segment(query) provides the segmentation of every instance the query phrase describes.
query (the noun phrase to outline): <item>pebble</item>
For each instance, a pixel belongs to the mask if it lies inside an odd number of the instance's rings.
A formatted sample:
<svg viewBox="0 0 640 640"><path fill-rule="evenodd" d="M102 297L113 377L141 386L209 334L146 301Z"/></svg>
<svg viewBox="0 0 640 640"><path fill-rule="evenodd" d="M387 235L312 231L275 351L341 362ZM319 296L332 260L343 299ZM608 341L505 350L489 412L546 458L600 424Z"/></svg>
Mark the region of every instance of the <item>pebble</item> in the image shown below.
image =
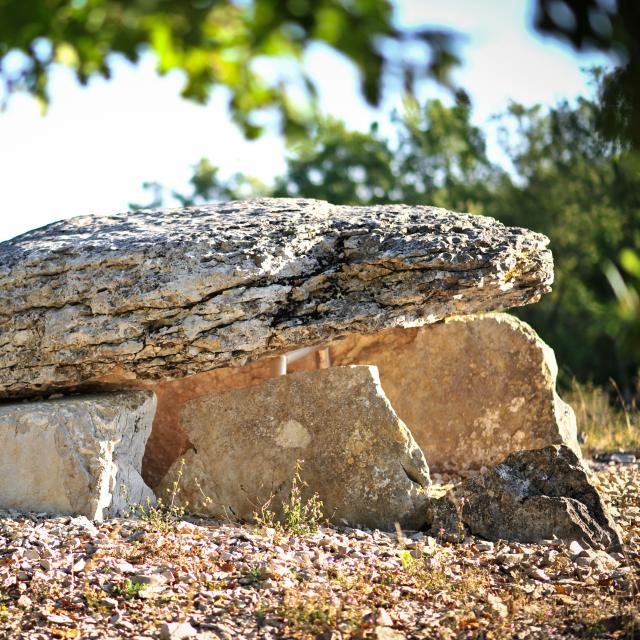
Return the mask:
<svg viewBox="0 0 640 640"><path fill-rule="evenodd" d="M389 613L384 608L379 608L376 612L375 621L377 625L385 627L393 627L393 621Z"/></svg>
<svg viewBox="0 0 640 640"><path fill-rule="evenodd" d="M582 553L584 549L583 548L580 544L580 543L576 541L572 541L569 545L568 549L571 554L571 555L578 556Z"/></svg>
<svg viewBox="0 0 640 640"><path fill-rule="evenodd" d="M137 584L152 586L159 586L163 585L167 582L167 578L164 574L160 573L153 573L151 574L139 574L133 575L130 579L132 583Z"/></svg>
<svg viewBox="0 0 640 640"><path fill-rule="evenodd" d="M114 598L104 597L99 600L99 603L104 606L109 608L116 609L118 606L118 601Z"/></svg>
<svg viewBox="0 0 640 640"><path fill-rule="evenodd" d="M160 640L182 640L186 638L191 638L197 635L197 630L187 622L181 623L176 622L172 623L163 623L160 627L159 632Z"/></svg>
<svg viewBox="0 0 640 640"><path fill-rule="evenodd" d="M634 464L636 461L636 455L625 452L614 452L612 453L608 453L600 454L595 456L595 460L599 462L626 465Z"/></svg>

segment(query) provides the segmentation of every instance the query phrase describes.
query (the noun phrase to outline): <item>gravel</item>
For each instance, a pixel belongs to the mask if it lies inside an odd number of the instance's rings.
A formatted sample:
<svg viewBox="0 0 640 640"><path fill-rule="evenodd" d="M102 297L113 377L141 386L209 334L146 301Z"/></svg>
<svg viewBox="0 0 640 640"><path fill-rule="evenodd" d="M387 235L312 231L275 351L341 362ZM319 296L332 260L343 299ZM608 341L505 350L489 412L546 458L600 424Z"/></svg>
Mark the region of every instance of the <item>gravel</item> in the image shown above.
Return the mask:
<svg viewBox="0 0 640 640"><path fill-rule="evenodd" d="M598 485L610 503L615 518L624 530L625 552L613 555L552 539L536 545L486 541L470 536L455 544L417 532L385 532L326 526L308 536L290 536L272 528L199 520L156 523L130 519L114 519L99 523L77 518L0 511L0 638L32 640L55 638L160 638L164 639L303 638L337 639L348 638L532 638L563 637L638 638L640 633L636 613L640 608L640 463L620 465L614 462L593 464Z"/></svg>

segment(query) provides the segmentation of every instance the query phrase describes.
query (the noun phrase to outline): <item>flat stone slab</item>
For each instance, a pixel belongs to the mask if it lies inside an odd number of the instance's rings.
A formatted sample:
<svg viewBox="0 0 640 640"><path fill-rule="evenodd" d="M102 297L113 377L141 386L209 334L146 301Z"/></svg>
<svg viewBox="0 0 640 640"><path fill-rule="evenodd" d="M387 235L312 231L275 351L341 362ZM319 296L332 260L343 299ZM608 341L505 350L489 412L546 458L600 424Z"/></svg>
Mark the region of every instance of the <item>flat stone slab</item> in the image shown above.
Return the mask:
<svg viewBox="0 0 640 640"><path fill-rule="evenodd" d="M102 217L79 217L49 225L0 244L0 398L25 397L72 388L112 375L151 380L176 378L330 340L347 333L372 333L395 326L419 326L450 316L534 303L550 286L554 275L547 237L527 230L507 227L493 219L430 207L388 206L362 207L334 206L315 200L262 199L180 209L146 211Z"/></svg>
<svg viewBox="0 0 640 640"><path fill-rule="evenodd" d="M130 503L145 504L147 498L155 501L155 496L142 480L140 474L145 445L150 432L156 405L155 395L144 391L131 391L0 406L0 509L13 509L23 511L82 515L99 521L106 517L123 515Z"/></svg>
<svg viewBox="0 0 640 640"><path fill-rule="evenodd" d="M384 394L375 367L353 366L290 374L266 382L260 386L204 396L186 403L182 410L182 423L192 445L183 458L175 462L157 490L161 497L177 483L179 491L174 502L200 513L218 517L237 517L248 521L266 505L277 514L288 497L297 461L302 459L303 499L317 492L324 505L324 515L334 522L392 530L396 521L406 528L417 529L425 522L427 514L429 471L424 455Z"/></svg>

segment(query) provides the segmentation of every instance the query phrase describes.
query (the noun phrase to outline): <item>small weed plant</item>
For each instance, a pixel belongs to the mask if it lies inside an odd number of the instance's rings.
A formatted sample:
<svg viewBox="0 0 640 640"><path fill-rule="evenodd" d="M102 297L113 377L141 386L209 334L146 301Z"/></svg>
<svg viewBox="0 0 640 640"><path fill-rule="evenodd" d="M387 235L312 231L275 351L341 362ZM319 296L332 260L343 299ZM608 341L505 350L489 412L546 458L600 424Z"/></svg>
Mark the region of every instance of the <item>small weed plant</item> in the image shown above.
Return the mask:
<svg viewBox="0 0 640 640"><path fill-rule="evenodd" d="M303 489L309 485L302 478L302 472L303 460L297 460L289 494L286 500L282 505L282 514L280 519L270 506L274 498L273 494L261 508L259 513L254 512L254 519L259 526L272 528L279 532L297 535L304 535L316 532L321 524L327 523L323 511L323 503L316 492L310 498L304 499L302 495Z"/></svg>
<svg viewBox="0 0 640 640"><path fill-rule="evenodd" d="M404 571L412 571L416 568L417 562L415 558L411 554L409 550L400 550L398 554L402 567Z"/></svg>
<svg viewBox="0 0 640 640"><path fill-rule="evenodd" d="M137 582L132 582L129 578L123 583L112 588L111 594L117 596L128 598L133 598L137 596L146 586Z"/></svg>
<svg viewBox="0 0 640 640"><path fill-rule="evenodd" d="M258 583L266 577L267 577L268 573L264 567L254 566L245 571L242 576L246 581L250 581L252 583Z"/></svg>
<svg viewBox="0 0 640 640"><path fill-rule="evenodd" d="M155 529L162 532L167 532L173 530L179 522L183 520L189 505L189 501L182 501L178 505L178 498L180 491L180 486L183 476L185 460L181 458L179 467L175 479L167 490L167 496L166 500L160 497L154 503L148 496L144 504L128 503L127 517L136 517L149 524ZM203 497L203 505L208 506L211 502L211 497L205 496L196 479L196 484Z"/></svg>

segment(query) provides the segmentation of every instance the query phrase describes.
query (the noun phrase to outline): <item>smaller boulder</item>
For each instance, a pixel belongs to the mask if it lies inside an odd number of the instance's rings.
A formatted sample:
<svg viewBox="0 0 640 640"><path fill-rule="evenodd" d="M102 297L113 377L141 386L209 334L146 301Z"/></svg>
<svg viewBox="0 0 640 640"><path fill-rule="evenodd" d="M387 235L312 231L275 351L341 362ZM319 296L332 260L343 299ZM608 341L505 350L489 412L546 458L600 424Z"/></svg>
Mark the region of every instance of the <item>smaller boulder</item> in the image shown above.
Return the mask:
<svg viewBox="0 0 640 640"><path fill-rule="evenodd" d="M503 539L522 542L536 542L554 537L570 542L575 540L594 548L619 549L622 543L619 529L612 519L600 494L590 480L588 471L574 452L563 444L539 449L515 452L486 473L464 481L448 494L431 502L429 519L432 523L432 531L445 530L449 535L467 527L472 533L491 540Z"/></svg>
<svg viewBox="0 0 640 640"><path fill-rule="evenodd" d="M301 474L304 483L303 500L317 493L324 504L324 514L332 521L383 529L393 529L395 521L409 529L417 529L425 523L429 472L425 458L410 432L394 411L380 384L377 367L355 366L312 371L281 376L258 386L205 396L185 403L182 413L182 423L192 446L183 459L175 462L159 486L159 496L179 482L178 502L206 515L221 517L231 515L248 521L266 502L277 515L289 494L297 460L304 460Z"/></svg>
<svg viewBox="0 0 640 640"><path fill-rule="evenodd" d="M63 514L79 514L95 520L122 515L130 503L142 503L155 497L140 476L143 453L151 428L156 405L155 395L144 391L131 391L118 393L106 393L0 406L0 508Z"/></svg>

